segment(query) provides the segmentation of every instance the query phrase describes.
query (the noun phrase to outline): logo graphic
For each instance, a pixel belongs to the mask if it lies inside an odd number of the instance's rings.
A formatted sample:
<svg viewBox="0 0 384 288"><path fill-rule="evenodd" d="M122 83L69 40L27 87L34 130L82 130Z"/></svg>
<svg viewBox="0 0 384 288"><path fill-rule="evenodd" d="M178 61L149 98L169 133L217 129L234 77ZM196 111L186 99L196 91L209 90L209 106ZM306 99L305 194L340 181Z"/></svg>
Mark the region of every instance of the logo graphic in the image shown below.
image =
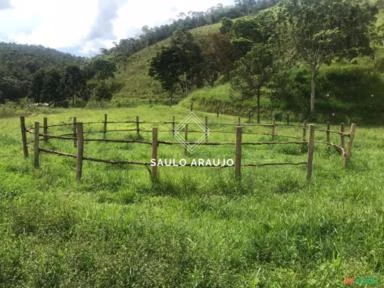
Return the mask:
<svg viewBox="0 0 384 288"><path fill-rule="evenodd" d="M367 287L369 286L376 287L379 285L379 281L378 278L374 277L351 277L349 278L345 278L343 282L344 285L349 286L354 286L355 288L355 285L363 287Z"/></svg>
<svg viewBox="0 0 384 288"><path fill-rule="evenodd" d="M186 148L187 152L191 153L195 150L197 146L203 142L209 134L209 130L204 123L195 113L191 112L183 121L179 123L177 127L175 129L174 135L177 141L181 144ZM189 134L184 132L189 129L189 127L197 127L197 131L190 131L198 134L201 130L201 137L191 143L189 143L185 136Z"/></svg>

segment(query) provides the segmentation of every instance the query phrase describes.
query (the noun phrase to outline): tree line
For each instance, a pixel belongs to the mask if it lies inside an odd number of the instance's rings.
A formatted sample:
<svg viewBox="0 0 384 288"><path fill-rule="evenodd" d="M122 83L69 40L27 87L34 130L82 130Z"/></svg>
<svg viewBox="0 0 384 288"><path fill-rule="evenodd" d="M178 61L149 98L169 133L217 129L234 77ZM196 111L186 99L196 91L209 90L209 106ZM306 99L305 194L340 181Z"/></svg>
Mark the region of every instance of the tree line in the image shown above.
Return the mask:
<svg viewBox="0 0 384 288"><path fill-rule="evenodd" d="M229 81L233 90L239 92L239 100L256 99L257 118L260 122L260 98L262 94L268 96L277 107L304 113L308 116L314 115L316 110L321 112L352 107L347 99L353 99L357 103L353 109L361 104L355 96L345 99L345 94L329 83L343 87L358 75L364 75L353 85L370 86L365 81L381 81L381 71L377 67L380 60L375 58L375 42L380 42L381 28L376 29L375 24L378 6L369 2L350 0L286 0L273 7L262 11L251 17L240 18L235 21L226 17L222 19L220 33L212 33L203 40L196 40L189 32L182 30L175 32L170 45L162 48L151 61L149 75L160 82L164 90L168 91L171 98L180 95L184 96L192 89ZM341 71L336 68L341 66L346 68ZM364 93L364 101L370 97ZM329 100L330 92L334 103ZM370 75L366 73L367 68L371 71Z"/></svg>
<svg viewBox="0 0 384 288"><path fill-rule="evenodd" d="M187 13L182 13L179 15L179 19L175 20L170 24L166 24L154 27L143 26L140 37L135 38L121 39L112 49L102 49L102 54L111 56L118 63L124 63L129 56L145 48L168 38L178 30L189 30L195 28L220 22L221 19L225 17L232 19L251 14L276 4L280 0L236 0L234 6L224 6L220 3L204 12L197 12L191 11Z"/></svg>
<svg viewBox="0 0 384 288"><path fill-rule="evenodd" d="M106 100L111 99L113 94L121 88L122 84L113 80L117 68L115 62L107 60L102 57L96 57L92 59L88 59L77 57L51 49L40 46L28 45L22 45L11 43L0 43L0 103L7 101L16 101L22 98L28 98L33 102L64 106L82 104L92 98L96 100Z"/></svg>
<svg viewBox="0 0 384 288"><path fill-rule="evenodd" d="M99 58L91 61L82 68L76 65L72 65L66 66L61 69L40 70L33 75L30 91L28 95L34 102L41 103L48 103L52 105L66 106L70 105L74 106L78 103L85 104L92 96L96 101L103 100L110 100L114 92L118 91L121 85L116 82L106 81L109 79L114 78L114 74L117 69L115 63Z"/></svg>

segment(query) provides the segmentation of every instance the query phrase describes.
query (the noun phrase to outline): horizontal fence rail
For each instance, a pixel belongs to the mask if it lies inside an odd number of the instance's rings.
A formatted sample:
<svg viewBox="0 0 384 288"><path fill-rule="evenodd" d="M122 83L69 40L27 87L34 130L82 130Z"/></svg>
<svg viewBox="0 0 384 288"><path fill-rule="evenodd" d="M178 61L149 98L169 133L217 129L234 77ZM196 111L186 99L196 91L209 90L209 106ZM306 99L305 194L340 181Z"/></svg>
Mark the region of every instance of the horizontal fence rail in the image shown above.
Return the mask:
<svg viewBox="0 0 384 288"><path fill-rule="evenodd" d="M25 116L20 117L21 138L24 158L29 158L29 146L33 145L34 168L40 168L40 153L44 153L76 159L76 180L81 181L83 170L83 160L108 164L125 165L139 165L149 168L153 182L158 180L158 145L178 145L182 143L175 141L158 140L159 128L143 129L144 124L158 125L162 124L171 126L165 131L176 137L176 127L182 123L177 123L174 116L171 121L142 121L137 115L134 121L109 121L106 113L102 122L78 122L76 117L73 117L71 123L63 123L48 125L48 118L44 117L42 127L39 122L35 122L33 127L27 129ZM203 166L207 168L225 168L234 167L236 179L241 179L241 167L250 167L278 166L289 165L306 165L308 181L312 179L315 139L315 125L305 123L297 125L291 124L279 125L274 121L270 124L263 124L241 123L241 119L233 123L220 123L214 122L209 124L235 128L234 131L208 130L208 117L205 117L204 126L204 131L188 130L188 124L184 125L184 133L185 144L193 145L214 146L230 145L235 147L233 165ZM88 142L121 143L151 145L153 162L103 159L84 155L84 144ZM242 163L242 146L258 146L260 145L299 145L307 150L307 161L268 163ZM345 126L342 122L338 131L331 130L331 125L327 123L327 129L316 129L317 132L325 132L325 141L316 141L319 144L324 144L335 149L343 158L343 166L347 166L352 154L352 148L356 131L356 124L352 124L349 132L345 132ZM51 139L72 141L77 154L58 151L41 147L41 143L47 143ZM152 133L152 141L138 140L116 139L106 138L109 132L135 132L138 137L143 133ZM217 142L209 141L209 132L220 134L235 134L235 142ZM278 133L278 127L302 129L302 136L283 135ZM243 135L259 135L270 136L271 141L243 141ZM200 142L188 141L188 133L204 133L205 141ZM48 131L56 127L69 127L72 132L60 135L54 135ZM131 129L109 129L110 124L135 124ZM244 131L253 127L259 127L270 129L270 133L262 133ZM84 125L102 125L102 131L84 131ZM339 135L341 144L336 144L331 141L331 135ZM103 133L102 138L90 138L85 135ZM179 167L203 167L188 163L184 163ZM285 138L294 139L297 141L278 141L277 138ZM27 133L33 134L33 139L28 141ZM187 145L184 152L187 153Z"/></svg>

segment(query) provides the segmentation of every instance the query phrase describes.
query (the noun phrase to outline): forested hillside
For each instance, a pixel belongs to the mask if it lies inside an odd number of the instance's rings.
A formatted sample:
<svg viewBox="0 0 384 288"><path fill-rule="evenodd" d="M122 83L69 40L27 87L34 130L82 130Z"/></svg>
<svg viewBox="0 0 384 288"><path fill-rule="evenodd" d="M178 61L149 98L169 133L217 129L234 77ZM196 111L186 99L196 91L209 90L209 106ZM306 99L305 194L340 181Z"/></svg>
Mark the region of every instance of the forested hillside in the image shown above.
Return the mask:
<svg viewBox="0 0 384 288"><path fill-rule="evenodd" d="M29 95L32 83L33 75L40 70L62 69L64 67L70 65L78 65L82 62L81 58L77 57L51 49L40 46L28 45L22 45L11 43L0 43L0 103L6 100L16 100Z"/></svg>
<svg viewBox="0 0 384 288"><path fill-rule="evenodd" d="M307 1L283 1L275 6L238 19L223 18L221 23L191 30L191 34L183 30L176 31L171 38L133 54L127 61L119 61L121 67L117 78L126 85L113 99L120 104L131 99L167 99L172 102L187 98L183 103L195 102L195 107L213 112L219 110L230 113L247 115L251 114L258 118L263 114L270 116L273 111L289 111L301 118L310 115L314 116L315 109L320 120L349 121L353 119L361 122L380 118L384 96L383 63L383 30L382 4L374 1L324 1L319 2ZM213 91L221 91L222 95L214 95Z"/></svg>
<svg viewBox="0 0 384 288"><path fill-rule="evenodd" d="M22 45L10 43L0 43L0 103L7 101L17 101L21 99L26 99L32 102L41 103L58 106L78 105L83 106L90 100L98 101L111 99L113 93L117 92L121 88L121 84L113 80L116 69L116 64L100 57L95 57L91 59L78 57L40 46Z"/></svg>

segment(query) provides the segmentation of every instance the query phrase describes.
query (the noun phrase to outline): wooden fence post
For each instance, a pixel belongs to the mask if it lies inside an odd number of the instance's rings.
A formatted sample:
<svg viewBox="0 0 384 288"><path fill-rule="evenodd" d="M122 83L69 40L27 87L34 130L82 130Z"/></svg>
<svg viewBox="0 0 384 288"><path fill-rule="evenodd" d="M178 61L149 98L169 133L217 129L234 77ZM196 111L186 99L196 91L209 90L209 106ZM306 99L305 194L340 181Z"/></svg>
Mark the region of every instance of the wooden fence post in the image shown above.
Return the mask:
<svg viewBox="0 0 384 288"><path fill-rule="evenodd" d="M104 118L103 129L103 139L106 139L107 130L108 116L107 114L104 114Z"/></svg>
<svg viewBox="0 0 384 288"><path fill-rule="evenodd" d="M77 121L76 117L73 117L73 131L74 145L75 149L77 146L77 134L76 129Z"/></svg>
<svg viewBox="0 0 384 288"><path fill-rule="evenodd" d="M25 122L25 118L24 116L20 116L20 124L22 140L22 144L23 150L24 158L28 158L29 154L27 142L26 127Z"/></svg>
<svg viewBox="0 0 384 288"><path fill-rule="evenodd" d="M344 133L345 131L345 127L344 123L341 123L340 126L340 132L339 130L340 138L340 143L341 147L344 149L345 152L345 137Z"/></svg>
<svg viewBox="0 0 384 288"><path fill-rule="evenodd" d="M302 141L305 142L302 147L303 152L304 151L307 150L308 146L307 148L308 145L306 144L307 142L307 122L306 119L303 123L303 132Z"/></svg>
<svg viewBox="0 0 384 288"><path fill-rule="evenodd" d="M43 129L44 141L45 143L48 142L48 119L49 118L45 117L43 119Z"/></svg>
<svg viewBox="0 0 384 288"><path fill-rule="evenodd" d="M275 139L276 133L276 123L274 119L272 122L272 141L276 140Z"/></svg>
<svg viewBox="0 0 384 288"><path fill-rule="evenodd" d="M208 142L208 116L206 116L205 119L205 142Z"/></svg>
<svg viewBox="0 0 384 288"><path fill-rule="evenodd" d="M291 125L290 124L290 115L288 112L286 115L287 126Z"/></svg>
<svg viewBox="0 0 384 288"><path fill-rule="evenodd" d="M242 147L242 127L240 126L239 125L236 129L236 137L235 156L235 178L239 180L241 179L241 165Z"/></svg>
<svg viewBox="0 0 384 288"><path fill-rule="evenodd" d="M330 124L330 123L328 120L327 124L326 137L326 143L329 144L330 142L330 127L331 129Z"/></svg>
<svg viewBox="0 0 384 288"><path fill-rule="evenodd" d="M352 155L352 148L355 136L356 130L356 124L352 122L350 130L350 135L348 145L345 152L344 161L344 167L347 167L348 164Z"/></svg>
<svg viewBox="0 0 384 288"><path fill-rule="evenodd" d="M309 127L309 135L308 146L307 165L307 180L310 181L312 177L313 171L313 161L314 149L314 145L315 129L313 124L310 124Z"/></svg>
<svg viewBox="0 0 384 288"><path fill-rule="evenodd" d="M40 166L40 155L39 140L40 140L39 136L40 124L39 122L35 122L34 129L34 166L35 168L39 168Z"/></svg>
<svg viewBox="0 0 384 288"><path fill-rule="evenodd" d="M158 161L158 128L152 128L152 159L151 163L155 162L155 165L151 165L151 175L152 181L154 181L158 180L158 169L157 165Z"/></svg>
<svg viewBox="0 0 384 288"><path fill-rule="evenodd" d="M76 124L77 138L77 156L76 175L76 180L79 181L81 180L82 176L83 164L84 144L83 125L83 123L78 123Z"/></svg>
<svg viewBox="0 0 384 288"><path fill-rule="evenodd" d="M140 125L139 116L136 116L136 128L137 136L141 135L140 134Z"/></svg>
<svg viewBox="0 0 384 288"><path fill-rule="evenodd" d="M241 118L242 117L238 116L238 126L241 126Z"/></svg>
<svg viewBox="0 0 384 288"><path fill-rule="evenodd" d="M186 124L185 127L185 138L184 153L187 154L188 150L188 124Z"/></svg>
<svg viewBox="0 0 384 288"><path fill-rule="evenodd" d="M175 116L173 116L172 121L172 132L173 138L175 135L175 124L176 126L175 121Z"/></svg>
<svg viewBox="0 0 384 288"><path fill-rule="evenodd" d="M304 121L303 126L303 142L306 142L307 140L307 121Z"/></svg>

